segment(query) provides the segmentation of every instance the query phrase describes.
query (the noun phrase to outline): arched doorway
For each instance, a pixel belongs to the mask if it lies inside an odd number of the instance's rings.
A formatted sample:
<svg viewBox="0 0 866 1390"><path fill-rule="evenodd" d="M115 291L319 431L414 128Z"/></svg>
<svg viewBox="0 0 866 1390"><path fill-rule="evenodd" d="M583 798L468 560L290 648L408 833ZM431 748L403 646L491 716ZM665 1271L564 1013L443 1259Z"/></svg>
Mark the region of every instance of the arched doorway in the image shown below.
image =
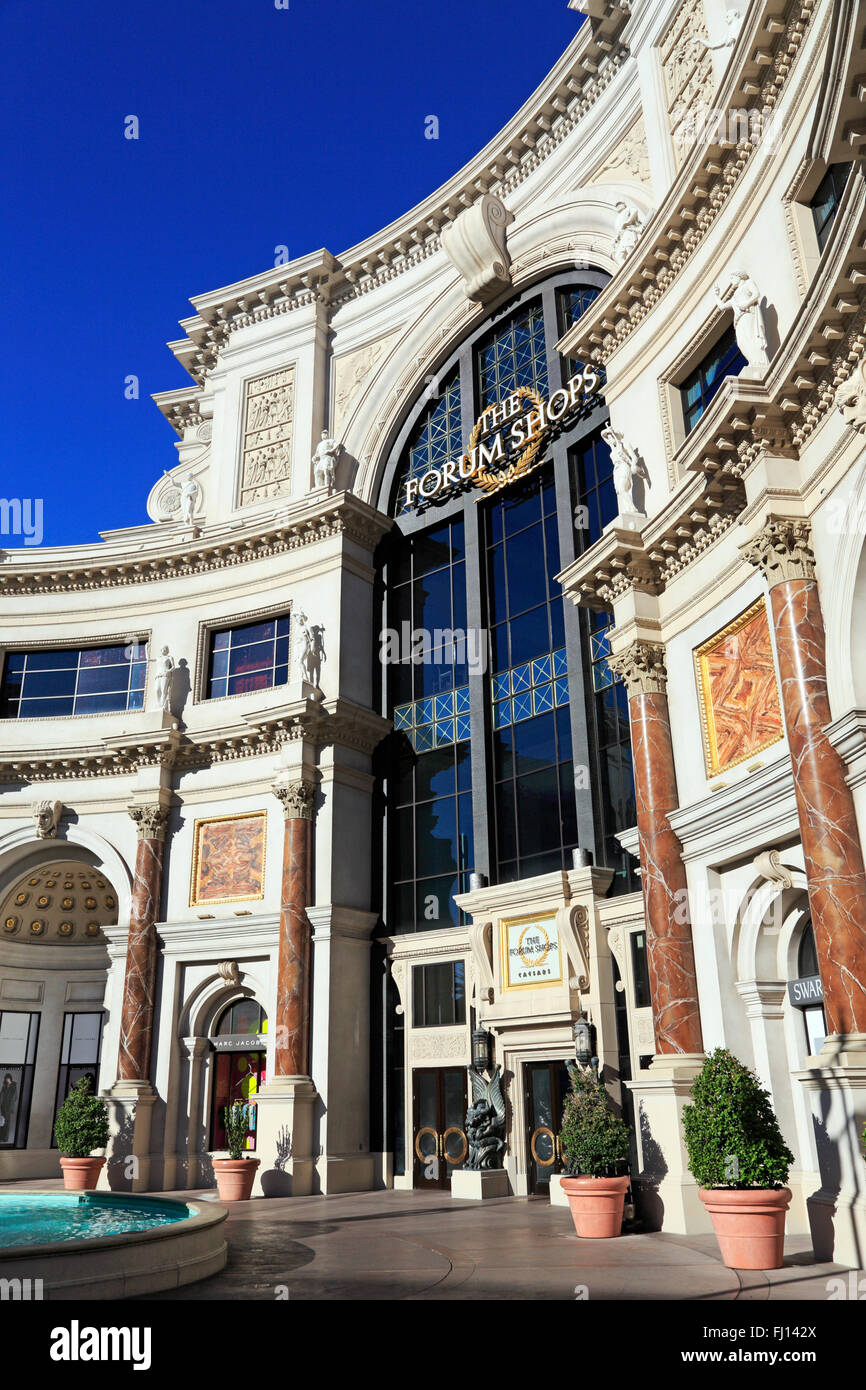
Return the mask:
<svg viewBox="0 0 866 1390"><path fill-rule="evenodd" d="M210 1147L217 1152L226 1148L224 1121L225 1109L238 1102L245 1106L248 1131L246 1143L247 1151L254 1152L256 1147L256 1115L255 1098L267 1078L267 1015L254 998L244 997L229 1004L217 1018L210 1040L214 1055L214 1064L210 1132Z"/></svg>
<svg viewBox="0 0 866 1390"><path fill-rule="evenodd" d="M107 942L102 928L118 923L118 896L113 884L100 868L75 858L36 861L13 877L0 898L0 1176L53 1176L59 1170L53 1132L56 1114L72 1086L83 1076L89 1077L94 1091L100 1089L105 1011L105 990L109 964Z"/></svg>

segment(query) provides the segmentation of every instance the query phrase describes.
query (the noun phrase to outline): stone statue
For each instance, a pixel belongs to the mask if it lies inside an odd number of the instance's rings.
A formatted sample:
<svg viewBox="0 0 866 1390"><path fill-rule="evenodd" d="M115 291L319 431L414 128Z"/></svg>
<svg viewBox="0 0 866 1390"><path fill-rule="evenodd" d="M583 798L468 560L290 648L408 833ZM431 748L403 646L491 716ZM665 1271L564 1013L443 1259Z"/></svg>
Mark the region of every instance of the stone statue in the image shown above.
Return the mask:
<svg viewBox="0 0 866 1390"><path fill-rule="evenodd" d="M835 393L835 403L847 424L862 434L866 434L866 371L862 360L857 365L847 380L840 384Z"/></svg>
<svg viewBox="0 0 866 1390"><path fill-rule="evenodd" d="M192 525L194 516L202 491L201 486L191 473L188 473L180 490L180 504L182 521L187 525Z"/></svg>
<svg viewBox="0 0 866 1390"><path fill-rule="evenodd" d="M342 444L334 440L329 434L328 429L323 429L320 441L313 456L314 480L314 487L327 487L329 492L333 492L335 488L336 465L342 449Z"/></svg>
<svg viewBox="0 0 866 1390"><path fill-rule="evenodd" d="M638 209L623 199L618 199L616 203L616 216L612 249L613 259L619 264L623 264L636 247L645 227L644 221Z"/></svg>
<svg viewBox="0 0 866 1390"><path fill-rule="evenodd" d="M497 1063L489 1079L471 1067L469 1072L472 1088L473 1102L469 1107L466 1118L466 1135L469 1146L469 1154L464 1167L471 1170L487 1170L502 1168L505 1146L505 1101L502 1093L500 1067Z"/></svg>
<svg viewBox="0 0 866 1390"><path fill-rule="evenodd" d="M618 500L620 514L629 513L643 515L636 506L633 494L634 478L646 476L644 466L637 452L626 443L621 433L609 425L601 431L601 436L609 446L613 468L613 481Z"/></svg>
<svg viewBox="0 0 866 1390"><path fill-rule="evenodd" d="M157 663L155 678L155 692L157 707L162 710L171 713L171 705L172 689L177 666L169 652L168 646L164 646L161 650Z"/></svg>
<svg viewBox="0 0 866 1390"><path fill-rule="evenodd" d="M299 614L298 619L300 626L300 646L299 663L301 678L317 689L320 685L322 663L326 658L323 638L325 627L316 625L308 625L307 615Z"/></svg>
<svg viewBox="0 0 866 1390"><path fill-rule="evenodd" d="M43 800L31 806L31 812L35 825L37 835L39 839L55 838L57 833L63 807L60 801Z"/></svg>
<svg viewBox="0 0 866 1390"><path fill-rule="evenodd" d="M760 291L746 271L732 270L726 280L717 282L714 286L714 293L718 306L723 309L732 308L737 345L748 363L749 376L759 377L764 375L770 366L767 350L767 339Z"/></svg>
<svg viewBox="0 0 866 1390"><path fill-rule="evenodd" d="M742 12L735 8L725 11L726 37L718 42L712 42L700 35L696 35L695 42L699 57L705 51L711 51L729 49L734 45L738 35L742 20Z"/></svg>

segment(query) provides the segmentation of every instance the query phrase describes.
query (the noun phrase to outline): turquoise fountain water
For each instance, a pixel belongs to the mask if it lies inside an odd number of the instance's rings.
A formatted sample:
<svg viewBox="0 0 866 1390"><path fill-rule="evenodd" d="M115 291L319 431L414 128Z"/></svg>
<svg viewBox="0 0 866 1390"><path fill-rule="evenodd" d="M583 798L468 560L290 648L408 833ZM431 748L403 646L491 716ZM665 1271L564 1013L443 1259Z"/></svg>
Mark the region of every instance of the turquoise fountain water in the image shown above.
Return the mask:
<svg viewBox="0 0 866 1390"><path fill-rule="evenodd" d="M22 1247L132 1233L171 1224L187 1219L190 1213L186 1205L178 1202L90 1193L60 1193L0 1194L0 1248Z"/></svg>

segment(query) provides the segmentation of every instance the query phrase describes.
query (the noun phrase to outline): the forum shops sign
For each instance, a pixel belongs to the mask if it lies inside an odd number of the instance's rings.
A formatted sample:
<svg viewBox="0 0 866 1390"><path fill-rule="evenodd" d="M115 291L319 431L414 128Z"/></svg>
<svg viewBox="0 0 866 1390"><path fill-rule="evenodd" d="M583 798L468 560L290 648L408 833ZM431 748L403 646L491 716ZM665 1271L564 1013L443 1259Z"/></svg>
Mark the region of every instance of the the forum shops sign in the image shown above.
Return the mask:
<svg viewBox="0 0 866 1390"><path fill-rule="evenodd" d="M474 426L467 451L460 457L407 479L404 485L403 508L418 508L450 491L471 484L489 494L497 492L531 471L544 461L543 447L552 436L573 424L596 403L602 379L594 367L588 363L562 387L554 391L546 400L533 388L521 387L501 401L486 408Z"/></svg>

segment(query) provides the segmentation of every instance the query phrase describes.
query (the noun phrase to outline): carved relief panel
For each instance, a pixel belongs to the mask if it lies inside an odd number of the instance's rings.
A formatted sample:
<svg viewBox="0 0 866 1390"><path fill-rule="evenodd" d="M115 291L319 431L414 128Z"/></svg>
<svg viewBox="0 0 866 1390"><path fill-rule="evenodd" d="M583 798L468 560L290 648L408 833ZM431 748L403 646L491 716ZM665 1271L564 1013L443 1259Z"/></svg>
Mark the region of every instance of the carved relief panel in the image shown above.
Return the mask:
<svg viewBox="0 0 866 1390"><path fill-rule="evenodd" d="M243 408L239 502L241 506L287 494L290 489L294 411L295 369L293 365L248 381L245 386Z"/></svg>
<svg viewBox="0 0 866 1390"><path fill-rule="evenodd" d="M708 116L714 81L703 0L684 0L661 45L661 59L664 75L670 127L677 163L681 161Z"/></svg>

